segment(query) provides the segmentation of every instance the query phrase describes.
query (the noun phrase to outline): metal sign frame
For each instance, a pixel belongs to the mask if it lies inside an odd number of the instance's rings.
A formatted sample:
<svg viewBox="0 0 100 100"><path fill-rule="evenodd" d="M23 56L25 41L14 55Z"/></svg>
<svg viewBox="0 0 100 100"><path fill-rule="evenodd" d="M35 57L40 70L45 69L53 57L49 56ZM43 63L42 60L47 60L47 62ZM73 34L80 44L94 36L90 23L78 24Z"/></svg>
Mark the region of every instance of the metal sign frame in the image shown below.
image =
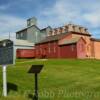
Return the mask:
<svg viewBox="0 0 100 100"><path fill-rule="evenodd" d="M35 94L33 98L33 100L38 100L38 75L41 71L44 65L32 65L32 66L28 72L28 73L32 73L35 74L35 85L34 83L35 87L35 92L34 90Z"/></svg>
<svg viewBox="0 0 100 100"><path fill-rule="evenodd" d="M0 48L1 50L3 54L4 52L4 54L7 53L8 53L8 55L6 56L10 56L9 55L9 52L13 54L11 55L12 57L10 62L10 60L6 61L3 62L3 61L0 62L0 65L2 65L3 77L3 96L5 96L6 98L7 94L7 82L6 69L8 64L14 64L15 63L14 52L14 46L13 41L9 40L10 39L7 39L0 41ZM12 52L9 50L8 52L6 51L7 47L9 49L12 49ZM0 59L1 61L2 59L3 58L5 57L2 57ZM5 52L3 51L2 51L4 48ZM1 54L3 56L5 55ZM4 60L6 59L3 59ZM8 57L8 58L9 58L9 57Z"/></svg>

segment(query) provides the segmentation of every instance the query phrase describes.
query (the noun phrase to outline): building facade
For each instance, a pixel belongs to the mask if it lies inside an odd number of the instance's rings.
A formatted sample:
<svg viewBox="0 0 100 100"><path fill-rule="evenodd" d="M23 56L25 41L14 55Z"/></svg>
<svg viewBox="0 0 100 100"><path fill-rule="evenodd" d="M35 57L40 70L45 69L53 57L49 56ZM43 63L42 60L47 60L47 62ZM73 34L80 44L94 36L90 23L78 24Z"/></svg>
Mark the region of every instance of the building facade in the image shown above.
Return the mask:
<svg viewBox="0 0 100 100"><path fill-rule="evenodd" d="M14 49L15 53L15 58L34 58L35 56L35 50L34 52L35 49L34 44L29 42L30 41L25 40L17 39L16 40L14 44L15 49L14 47L15 51Z"/></svg>
<svg viewBox="0 0 100 100"><path fill-rule="evenodd" d="M47 28L41 29L37 26L37 19L33 17L33 18L28 19L27 22L27 27L23 29L18 31L17 33L16 31L16 36L15 47L16 57L19 58L32 58L33 57L34 58L35 51L33 47L34 47L34 44L40 41L46 37L48 32L51 30L51 27L48 26ZM29 45L32 44L31 46ZM18 42L19 41L21 42Z"/></svg>
<svg viewBox="0 0 100 100"><path fill-rule="evenodd" d="M100 52L99 54L100 46L100 40L98 39L94 39L92 38L90 33L88 32L87 28L77 25L71 24L67 24L69 25L66 25L62 27L56 28L52 30L48 33L47 37L41 41L37 43L35 47L36 51L36 57L39 58L78 58L82 59L87 58L100 59Z"/></svg>
<svg viewBox="0 0 100 100"><path fill-rule="evenodd" d="M37 26L37 22L36 18L33 17L33 18L28 19L27 22L27 27L23 29L18 31L17 33L16 31L16 39L26 40L32 43L34 43L38 42L46 37L48 32L51 30L51 27L49 26L43 29L41 29Z"/></svg>
<svg viewBox="0 0 100 100"><path fill-rule="evenodd" d="M43 29L40 29L37 25L37 19L33 17L27 20L27 27L23 29L16 32L16 40L18 41L22 40L23 41L22 43L23 45L20 43L16 45L16 54L18 58L71 58L88 59L88 58L95 59L100 59L100 52L99 54L100 48L100 39L98 39L92 38L92 36L88 31L88 29L84 27L79 25L69 24L66 25L61 27L55 28L53 29L49 26ZM33 45L30 45L31 44Z"/></svg>

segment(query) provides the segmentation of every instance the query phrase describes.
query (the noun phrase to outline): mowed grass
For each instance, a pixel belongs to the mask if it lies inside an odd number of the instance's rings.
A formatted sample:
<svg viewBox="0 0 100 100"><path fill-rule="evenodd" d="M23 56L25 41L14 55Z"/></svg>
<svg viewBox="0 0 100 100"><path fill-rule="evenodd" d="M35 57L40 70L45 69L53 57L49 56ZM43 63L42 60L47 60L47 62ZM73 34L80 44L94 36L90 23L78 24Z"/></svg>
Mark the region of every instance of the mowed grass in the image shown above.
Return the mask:
<svg viewBox="0 0 100 100"><path fill-rule="evenodd" d="M8 66L7 71L8 92L8 97L6 98L5 99L2 95L2 68L0 68L0 100L32 100L32 95L34 95L34 74L29 74L28 71L30 68L32 64L44 64L44 67L42 71L39 75L39 100L100 100L100 61L98 60L79 60L69 59L71 60L60 59L54 60L56 59L48 60L34 60L27 59L29 60L23 59L18 59L20 60L16 60L16 62L15 66Z"/></svg>

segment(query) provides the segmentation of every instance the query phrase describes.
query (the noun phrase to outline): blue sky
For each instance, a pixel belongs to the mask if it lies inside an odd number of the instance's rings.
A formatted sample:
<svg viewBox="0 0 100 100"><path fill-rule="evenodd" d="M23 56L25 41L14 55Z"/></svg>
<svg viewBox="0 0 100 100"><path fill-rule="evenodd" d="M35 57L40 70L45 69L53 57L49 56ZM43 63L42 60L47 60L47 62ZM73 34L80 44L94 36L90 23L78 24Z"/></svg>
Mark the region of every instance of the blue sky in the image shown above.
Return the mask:
<svg viewBox="0 0 100 100"><path fill-rule="evenodd" d="M81 25L87 27L91 33L94 37L100 38L100 11L99 7L100 3L100 0L63 0L0 0L0 36L2 36L7 37L10 32L12 36L14 36L16 31L26 26L26 19L31 18L29 17L35 16L38 20L38 26L42 28L43 27L45 27L49 25L53 27L62 26L71 22L72 23Z"/></svg>

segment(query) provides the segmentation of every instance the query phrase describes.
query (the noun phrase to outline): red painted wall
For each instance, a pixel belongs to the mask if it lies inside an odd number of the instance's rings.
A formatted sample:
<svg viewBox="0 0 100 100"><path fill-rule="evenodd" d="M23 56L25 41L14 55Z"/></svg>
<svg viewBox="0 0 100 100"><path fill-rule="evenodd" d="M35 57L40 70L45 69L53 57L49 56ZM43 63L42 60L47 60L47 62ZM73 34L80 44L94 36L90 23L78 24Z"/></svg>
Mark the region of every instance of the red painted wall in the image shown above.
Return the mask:
<svg viewBox="0 0 100 100"><path fill-rule="evenodd" d="M59 46L57 41L53 42L41 44L36 45L36 58L77 58L77 51L76 46L74 43L73 45Z"/></svg>
<svg viewBox="0 0 100 100"><path fill-rule="evenodd" d="M37 44L36 47L36 58L85 58L86 57L85 46L85 42L82 38L77 42L79 43L73 44L59 46L58 43L58 41L51 42L47 43ZM72 35L69 35L69 39L70 37ZM60 40L59 42L61 42Z"/></svg>
<svg viewBox="0 0 100 100"><path fill-rule="evenodd" d="M34 58L35 56L35 49L17 49L17 53L16 54L17 58Z"/></svg>
<svg viewBox="0 0 100 100"><path fill-rule="evenodd" d="M60 46L60 58L77 58L77 49L76 44L72 44L68 45Z"/></svg>
<svg viewBox="0 0 100 100"><path fill-rule="evenodd" d="M36 45L36 57L39 58L58 58L59 54L58 53L59 46L58 48L58 42L56 41L52 42L46 43Z"/></svg>
<svg viewBox="0 0 100 100"><path fill-rule="evenodd" d="M77 58L82 58L80 59L85 58L86 58L86 48L84 40L82 38L78 41L77 46Z"/></svg>
<svg viewBox="0 0 100 100"><path fill-rule="evenodd" d="M37 45L36 46L36 58L47 58L48 49L48 45L46 44L39 44Z"/></svg>

